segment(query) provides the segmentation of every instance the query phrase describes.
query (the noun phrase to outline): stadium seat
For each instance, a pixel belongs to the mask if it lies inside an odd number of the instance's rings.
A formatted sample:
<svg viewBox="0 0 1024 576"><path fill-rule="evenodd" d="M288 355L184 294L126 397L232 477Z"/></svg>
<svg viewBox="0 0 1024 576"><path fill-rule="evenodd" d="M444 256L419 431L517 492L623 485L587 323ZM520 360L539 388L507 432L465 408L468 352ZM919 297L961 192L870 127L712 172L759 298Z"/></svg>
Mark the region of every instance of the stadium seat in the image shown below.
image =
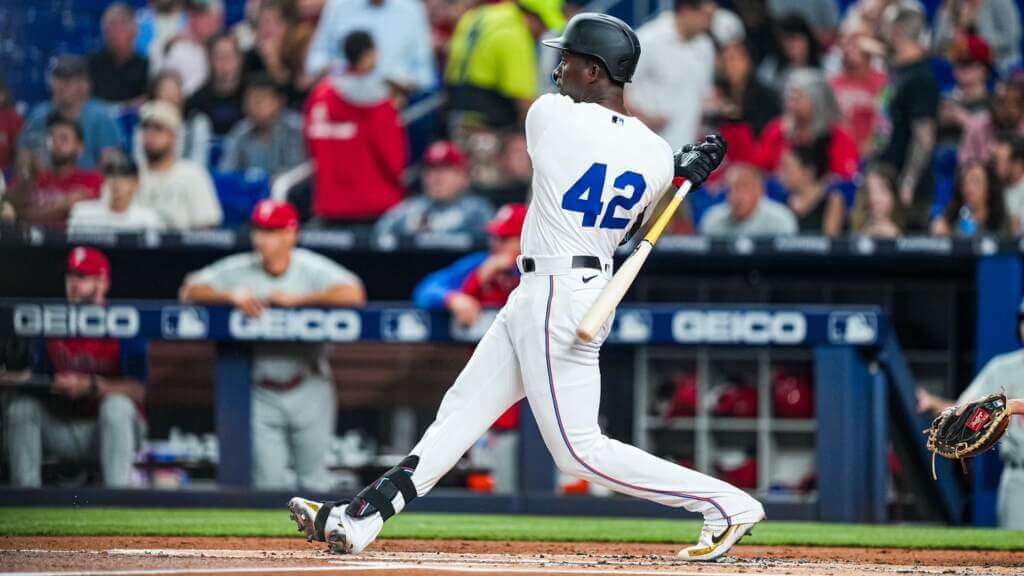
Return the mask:
<svg viewBox="0 0 1024 576"><path fill-rule="evenodd" d="M237 228L247 223L253 208L259 201L268 197L270 189L268 175L264 172L257 170L251 170L242 172L216 172L212 174L217 193L224 215L222 227L227 228Z"/></svg>

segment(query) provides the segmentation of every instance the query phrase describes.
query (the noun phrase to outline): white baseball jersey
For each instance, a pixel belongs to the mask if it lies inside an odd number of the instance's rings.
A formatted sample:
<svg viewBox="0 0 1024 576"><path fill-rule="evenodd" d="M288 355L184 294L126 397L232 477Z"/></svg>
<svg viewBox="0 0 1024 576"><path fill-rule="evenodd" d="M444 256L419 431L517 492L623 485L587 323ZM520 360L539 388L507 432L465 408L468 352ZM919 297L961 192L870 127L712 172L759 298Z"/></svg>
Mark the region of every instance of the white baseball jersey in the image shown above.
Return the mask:
<svg viewBox="0 0 1024 576"><path fill-rule="evenodd" d="M636 118L623 115L597 104L575 103L565 95L548 94L542 96L530 107L526 121L527 147L534 166L533 195L522 233L522 253L529 256L566 255L592 255L609 260L635 222L650 204L655 203L670 185L674 175L673 152L668 143Z"/></svg>

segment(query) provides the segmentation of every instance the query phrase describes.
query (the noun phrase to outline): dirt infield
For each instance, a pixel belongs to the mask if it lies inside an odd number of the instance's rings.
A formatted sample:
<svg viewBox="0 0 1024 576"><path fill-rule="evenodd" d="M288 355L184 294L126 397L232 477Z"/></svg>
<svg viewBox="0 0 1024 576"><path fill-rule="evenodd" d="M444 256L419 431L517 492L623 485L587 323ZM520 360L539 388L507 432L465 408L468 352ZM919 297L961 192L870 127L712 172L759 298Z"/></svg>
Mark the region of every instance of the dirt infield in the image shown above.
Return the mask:
<svg viewBox="0 0 1024 576"><path fill-rule="evenodd" d="M738 546L732 558L712 564L688 564L675 559L679 545L651 544L382 540L360 557L331 556L319 545L307 544L303 539L142 537L121 538L101 537L0 537L0 571L7 573L61 574L88 573L98 576L121 574L291 574L300 573L392 575L527 574L567 575L571 574L678 575L772 574L858 576L881 574L1021 574L1024 570L1024 552Z"/></svg>

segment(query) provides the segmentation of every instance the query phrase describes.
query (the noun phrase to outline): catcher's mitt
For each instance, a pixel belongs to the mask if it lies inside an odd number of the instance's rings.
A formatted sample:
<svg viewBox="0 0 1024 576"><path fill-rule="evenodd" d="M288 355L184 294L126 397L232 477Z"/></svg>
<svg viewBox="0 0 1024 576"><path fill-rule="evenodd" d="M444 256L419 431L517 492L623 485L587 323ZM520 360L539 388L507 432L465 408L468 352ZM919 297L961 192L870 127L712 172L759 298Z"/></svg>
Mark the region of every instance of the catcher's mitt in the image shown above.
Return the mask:
<svg viewBox="0 0 1024 576"><path fill-rule="evenodd" d="M936 455L951 459L964 460L989 450L1000 440L1009 425L1010 417L1006 396L1000 393L991 395L974 402L948 408L935 419L929 429L924 431L928 436L928 449L933 452L933 477L936 477L934 459Z"/></svg>

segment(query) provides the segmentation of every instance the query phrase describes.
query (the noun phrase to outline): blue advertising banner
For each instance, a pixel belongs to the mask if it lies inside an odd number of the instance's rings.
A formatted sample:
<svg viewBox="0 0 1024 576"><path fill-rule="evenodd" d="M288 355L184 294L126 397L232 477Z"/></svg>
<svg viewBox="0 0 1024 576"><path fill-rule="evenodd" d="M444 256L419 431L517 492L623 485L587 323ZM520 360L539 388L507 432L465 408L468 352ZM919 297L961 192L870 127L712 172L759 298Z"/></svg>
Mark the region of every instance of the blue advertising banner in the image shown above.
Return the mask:
<svg viewBox="0 0 1024 576"><path fill-rule="evenodd" d="M447 312L423 310L401 303L373 304L361 309L271 308L255 319L233 308L192 306L177 303L116 301L105 305L71 305L62 301L26 301L0 300L0 336L38 337L143 338L150 340L245 342L268 341L295 342L348 342L363 341L424 342L474 342L480 339L497 312L487 310L473 327L460 327ZM878 346L885 340L886 316L878 308L860 307L708 306L675 304L622 306L617 311L608 340L610 344L634 345L651 344L806 347L824 345Z"/></svg>

